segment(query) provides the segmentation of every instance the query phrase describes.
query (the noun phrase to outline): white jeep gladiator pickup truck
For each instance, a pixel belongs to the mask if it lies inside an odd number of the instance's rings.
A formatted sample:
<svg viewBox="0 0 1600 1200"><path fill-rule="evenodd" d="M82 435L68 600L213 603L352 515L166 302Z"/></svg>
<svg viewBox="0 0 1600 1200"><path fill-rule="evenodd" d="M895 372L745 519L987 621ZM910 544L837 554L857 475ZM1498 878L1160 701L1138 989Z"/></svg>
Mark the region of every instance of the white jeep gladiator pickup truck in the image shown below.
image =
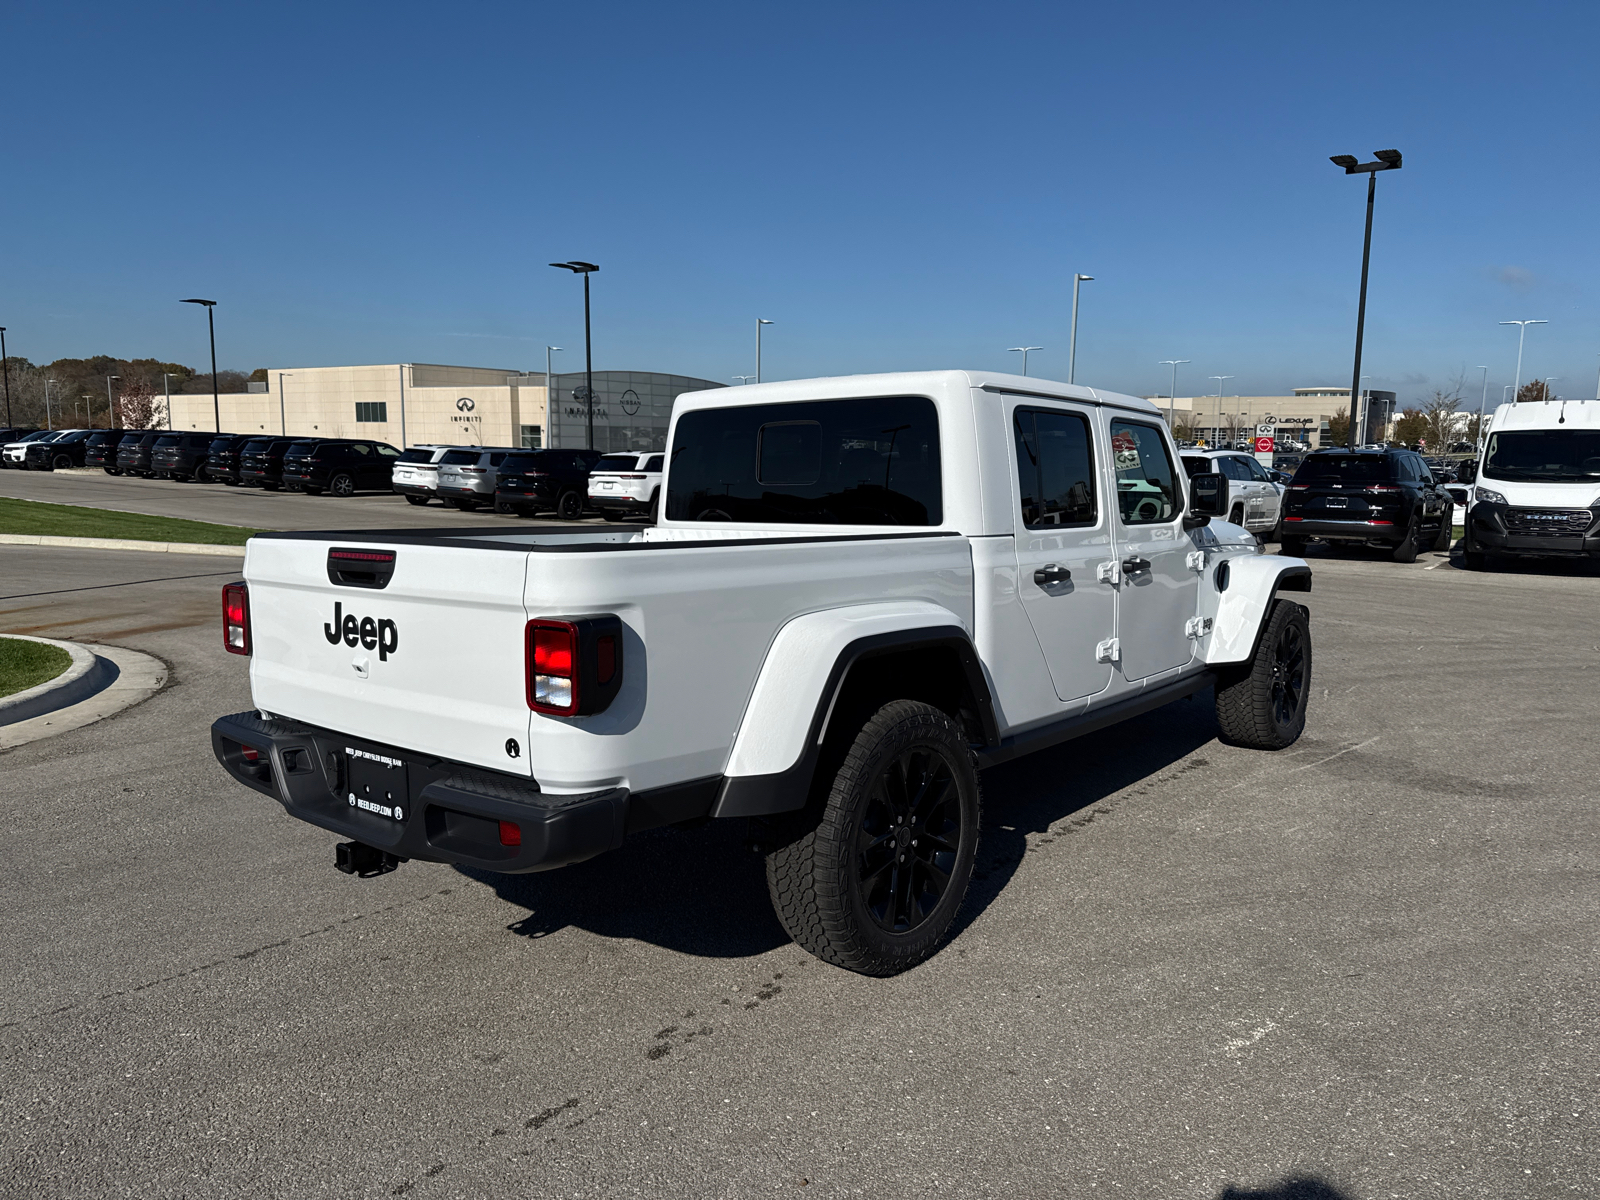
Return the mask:
<svg viewBox="0 0 1600 1200"><path fill-rule="evenodd" d="M1229 490L1222 474L1187 476L1156 406L1138 398L1003 374L941 371L816 379L689 393L678 399L669 433L661 517L653 527L264 533L249 540L242 583L224 588L224 646L250 656L253 709L214 722L215 756L235 779L278 800L292 815L344 836L336 861L347 872L371 876L412 858L510 873L561 867L615 848L631 832L704 818L756 818L774 907L795 941L824 960L862 973L892 975L928 957L946 934L968 886L980 829L979 768L1060 743L1212 687L1222 736L1262 750L1289 746L1303 729L1312 661L1307 610L1278 594L1311 587L1303 560L1262 554L1254 536L1220 520Z"/></svg>

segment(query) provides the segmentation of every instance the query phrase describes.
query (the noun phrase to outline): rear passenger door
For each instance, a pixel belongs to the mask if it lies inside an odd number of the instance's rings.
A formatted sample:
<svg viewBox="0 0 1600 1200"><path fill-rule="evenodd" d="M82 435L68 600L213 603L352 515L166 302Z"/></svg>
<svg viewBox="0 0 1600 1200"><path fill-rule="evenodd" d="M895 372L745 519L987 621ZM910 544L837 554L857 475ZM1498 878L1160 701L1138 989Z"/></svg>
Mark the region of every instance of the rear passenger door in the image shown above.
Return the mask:
<svg viewBox="0 0 1600 1200"><path fill-rule="evenodd" d="M1012 412L1018 509L1016 519L1017 586L1023 609L1033 628L1060 701L1079 700L1104 691L1112 680L1111 641L1115 633L1116 595L1108 570L1113 554L1111 523L1097 471L1096 423L1093 411L1075 406L1033 407L1019 404Z"/></svg>
<svg viewBox="0 0 1600 1200"><path fill-rule="evenodd" d="M1115 483L1118 574L1118 640L1122 673L1130 683L1189 663L1195 643L1188 636L1187 623L1197 609L1198 574L1187 565L1187 554L1194 548L1182 528L1185 490L1162 431L1154 420L1115 416L1109 419L1110 446Z"/></svg>

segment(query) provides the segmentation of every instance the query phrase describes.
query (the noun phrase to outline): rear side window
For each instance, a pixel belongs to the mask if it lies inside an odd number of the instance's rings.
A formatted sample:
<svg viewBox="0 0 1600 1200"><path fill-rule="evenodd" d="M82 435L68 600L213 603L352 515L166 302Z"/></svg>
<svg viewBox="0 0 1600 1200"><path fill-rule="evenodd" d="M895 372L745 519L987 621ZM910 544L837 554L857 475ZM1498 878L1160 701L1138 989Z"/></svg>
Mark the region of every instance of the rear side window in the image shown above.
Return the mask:
<svg viewBox="0 0 1600 1200"><path fill-rule="evenodd" d="M1187 476L1192 477L1198 474L1213 473L1216 469L1211 460L1202 456L1182 456L1181 461Z"/></svg>
<svg viewBox="0 0 1600 1200"><path fill-rule="evenodd" d="M481 453L476 450L450 450L445 453L439 461L441 465L470 465L476 463Z"/></svg>
<svg viewBox="0 0 1600 1200"><path fill-rule="evenodd" d="M243 448L243 453L252 454L266 453L271 448L272 444L271 439L259 439L248 442Z"/></svg>
<svg viewBox="0 0 1600 1200"><path fill-rule="evenodd" d="M1174 468L1159 430L1152 426L1125 420L1114 420L1110 427L1118 505L1124 525L1156 524L1175 520L1181 508L1181 493L1177 486Z"/></svg>
<svg viewBox="0 0 1600 1200"><path fill-rule="evenodd" d="M664 455L656 454L649 457L643 468L644 471L658 473L662 471Z"/></svg>
<svg viewBox="0 0 1600 1200"><path fill-rule="evenodd" d="M1032 528L1093 524L1098 520L1091 436L1087 419L1080 414L1048 410L1019 409L1013 414L1021 508L1025 526Z"/></svg>
<svg viewBox="0 0 1600 1200"><path fill-rule="evenodd" d="M668 519L795 524L930 526L942 522L939 427L935 405L925 397L887 397L708 409L684 414L675 427L667 505Z"/></svg>
<svg viewBox="0 0 1600 1200"><path fill-rule="evenodd" d="M1369 483L1390 481L1391 470L1387 458L1377 455L1329 455L1308 457L1295 474L1295 483L1310 484L1340 482Z"/></svg>

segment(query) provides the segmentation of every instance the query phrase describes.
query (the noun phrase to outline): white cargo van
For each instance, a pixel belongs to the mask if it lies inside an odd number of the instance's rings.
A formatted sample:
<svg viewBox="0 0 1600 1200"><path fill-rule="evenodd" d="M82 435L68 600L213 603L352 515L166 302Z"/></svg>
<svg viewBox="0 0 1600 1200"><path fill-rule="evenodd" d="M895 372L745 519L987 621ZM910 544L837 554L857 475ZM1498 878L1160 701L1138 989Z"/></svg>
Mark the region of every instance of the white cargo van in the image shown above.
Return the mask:
<svg viewBox="0 0 1600 1200"><path fill-rule="evenodd" d="M1500 405L1493 415L1479 463L1463 546L1467 566L1482 570L1500 556L1600 557L1600 400L1550 401Z"/></svg>

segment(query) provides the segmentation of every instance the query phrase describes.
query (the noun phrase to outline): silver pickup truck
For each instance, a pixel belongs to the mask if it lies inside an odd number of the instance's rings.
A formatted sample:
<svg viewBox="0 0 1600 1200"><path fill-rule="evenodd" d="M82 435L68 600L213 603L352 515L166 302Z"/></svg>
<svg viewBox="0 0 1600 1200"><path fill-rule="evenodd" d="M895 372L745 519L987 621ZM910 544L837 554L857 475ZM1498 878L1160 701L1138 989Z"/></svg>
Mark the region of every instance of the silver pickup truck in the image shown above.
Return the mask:
<svg viewBox="0 0 1600 1200"><path fill-rule="evenodd" d="M678 398L668 440L660 519L652 527L269 533L250 539L242 582L224 589L225 647L250 656L253 709L214 722L214 751L229 775L342 838L336 860L345 871L370 876L413 858L514 873L559 867L614 849L630 832L709 817L753 819L777 913L796 942L827 961L862 973L894 974L928 957L945 937L969 883L980 828L980 768L1059 743L1210 688L1224 738L1268 751L1290 745L1303 729L1312 662L1307 610L1279 594L1310 589L1310 569L1299 559L1262 555L1254 536L1222 521L1229 489L1221 474L1186 475L1156 407L1138 398L1003 374L943 371L816 379L691 393Z"/></svg>

